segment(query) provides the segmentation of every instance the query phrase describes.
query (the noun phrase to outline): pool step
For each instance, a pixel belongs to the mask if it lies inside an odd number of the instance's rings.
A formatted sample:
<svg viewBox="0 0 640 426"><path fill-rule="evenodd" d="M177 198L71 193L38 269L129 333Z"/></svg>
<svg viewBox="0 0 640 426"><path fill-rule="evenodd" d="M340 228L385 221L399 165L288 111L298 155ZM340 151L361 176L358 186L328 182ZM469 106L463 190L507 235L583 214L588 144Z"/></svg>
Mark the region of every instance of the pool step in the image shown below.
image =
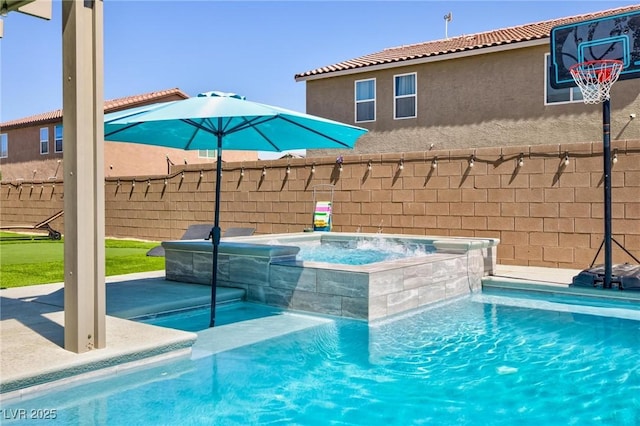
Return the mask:
<svg viewBox="0 0 640 426"><path fill-rule="evenodd" d="M127 319L142 317L148 315L191 308L201 306L210 305L211 301L211 287L197 284L189 284L185 283L177 288L174 283L171 293L166 294L162 297L156 298L148 297L144 299L144 303L128 304L117 309L109 309L107 314ZM240 288L222 287L218 286L216 293L216 304L219 305L242 301L246 300L246 291ZM148 291L153 293L154 289L158 294L162 295L162 286L167 286L167 281L155 283L157 287L149 287Z"/></svg>
<svg viewBox="0 0 640 426"><path fill-rule="evenodd" d="M246 292L244 289L228 287L222 287L218 286L216 293L216 304L221 304L228 303L237 302L245 300Z"/></svg>
<svg viewBox="0 0 640 426"><path fill-rule="evenodd" d="M640 309L640 292L621 291L616 289L609 289L576 287L541 281L492 276L482 278L482 292L488 294L507 293L511 296L517 297L521 295L552 297L552 298L579 297L601 302L620 303L628 306L632 309Z"/></svg>
<svg viewBox="0 0 640 426"><path fill-rule="evenodd" d="M567 284L562 284L541 280L519 278L500 276L486 276L481 279L481 281L483 288L492 288L519 289L536 290L546 292L551 292L569 288Z"/></svg>

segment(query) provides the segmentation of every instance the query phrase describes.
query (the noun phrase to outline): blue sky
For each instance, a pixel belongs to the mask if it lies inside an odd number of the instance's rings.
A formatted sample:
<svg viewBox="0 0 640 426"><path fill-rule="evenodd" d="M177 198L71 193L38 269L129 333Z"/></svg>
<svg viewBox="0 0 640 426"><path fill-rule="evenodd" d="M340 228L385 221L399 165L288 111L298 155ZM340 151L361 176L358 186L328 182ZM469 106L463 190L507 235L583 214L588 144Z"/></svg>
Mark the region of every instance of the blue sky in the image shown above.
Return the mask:
<svg viewBox="0 0 640 426"><path fill-rule="evenodd" d="M110 99L177 87L192 96L204 91L217 90L242 94L248 99L305 112L305 83L294 81L294 74L400 45L440 39L445 37L445 14L452 11L453 17L447 28L450 37L613 8L637 3L633 1L387 1L256 1L138 1L104 0L105 53L105 98ZM53 20L47 21L12 12L4 20L4 38L0 40L0 122L58 109L62 105L61 2L54 0Z"/></svg>

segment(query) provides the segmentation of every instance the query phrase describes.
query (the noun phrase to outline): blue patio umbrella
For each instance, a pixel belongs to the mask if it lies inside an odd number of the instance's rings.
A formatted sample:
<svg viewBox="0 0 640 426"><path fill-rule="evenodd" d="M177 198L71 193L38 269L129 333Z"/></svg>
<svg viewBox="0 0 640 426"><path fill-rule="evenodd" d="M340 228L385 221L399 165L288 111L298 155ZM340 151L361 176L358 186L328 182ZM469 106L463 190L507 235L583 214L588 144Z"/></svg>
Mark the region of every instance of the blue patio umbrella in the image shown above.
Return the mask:
<svg viewBox="0 0 640 426"><path fill-rule="evenodd" d="M221 234L219 225L221 176L221 155L223 150L283 151L301 149L353 148L357 139L368 130L331 120L277 107L249 101L240 95L213 91L187 99L134 108L105 115L104 133L106 141L129 142L189 150L217 149L214 225L211 231L213 250L212 295L210 328L214 326L217 276L218 252Z"/></svg>

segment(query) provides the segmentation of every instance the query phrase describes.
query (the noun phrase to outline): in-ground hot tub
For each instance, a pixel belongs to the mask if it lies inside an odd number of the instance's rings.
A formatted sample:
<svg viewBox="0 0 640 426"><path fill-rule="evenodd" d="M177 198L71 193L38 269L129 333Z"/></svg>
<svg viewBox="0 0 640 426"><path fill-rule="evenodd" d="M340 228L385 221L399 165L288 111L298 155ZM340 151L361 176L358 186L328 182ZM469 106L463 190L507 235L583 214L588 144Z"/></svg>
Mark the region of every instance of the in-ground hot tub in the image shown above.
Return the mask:
<svg viewBox="0 0 640 426"><path fill-rule="evenodd" d="M463 295L481 289L481 278L492 273L496 264L496 246L500 240L487 238L438 237L391 234L337 233L329 232L305 232L290 234L274 234L244 237L226 238L220 243L218 263L218 286L245 288L247 300L279 307L370 320L382 318L432 303ZM206 284L210 285L212 273L212 245L210 241L196 240L164 241L167 280ZM352 249L363 243L380 242L411 247L412 256L355 265L303 260L298 257L301 247L315 246L334 247L337 252Z"/></svg>

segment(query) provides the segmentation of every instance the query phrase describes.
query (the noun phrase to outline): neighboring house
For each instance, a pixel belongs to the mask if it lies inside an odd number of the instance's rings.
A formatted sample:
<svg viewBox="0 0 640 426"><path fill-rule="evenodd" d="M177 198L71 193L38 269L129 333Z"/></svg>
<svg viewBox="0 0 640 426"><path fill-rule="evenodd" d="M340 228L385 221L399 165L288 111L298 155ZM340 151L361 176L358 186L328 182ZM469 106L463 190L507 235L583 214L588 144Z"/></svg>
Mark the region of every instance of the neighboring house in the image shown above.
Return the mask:
<svg viewBox="0 0 640 426"><path fill-rule="evenodd" d="M62 110L58 110L6 122L0 124L0 169L3 181L12 181L21 179L43 181L62 178L64 148ZM115 142L104 142L104 176L164 175L168 173L171 165L215 163L216 159L215 147L212 151L187 151L139 144ZM104 101L104 113L108 113L154 103L187 99L188 95L175 87L174 89L154 92ZM223 161L257 160L257 151L228 151L223 153Z"/></svg>
<svg viewBox="0 0 640 426"><path fill-rule="evenodd" d="M308 113L367 128L371 131L356 143L355 153L411 151L495 146L570 143L602 140L602 105L584 105L579 88L552 89L547 79L551 29L558 25L640 10L640 4L615 9L433 41L396 47L294 75L296 80L306 82L306 109ZM640 139L640 120L633 121L632 115L640 114L640 79L615 82L611 94L611 139ZM308 151L308 156L323 155L332 151Z"/></svg>

